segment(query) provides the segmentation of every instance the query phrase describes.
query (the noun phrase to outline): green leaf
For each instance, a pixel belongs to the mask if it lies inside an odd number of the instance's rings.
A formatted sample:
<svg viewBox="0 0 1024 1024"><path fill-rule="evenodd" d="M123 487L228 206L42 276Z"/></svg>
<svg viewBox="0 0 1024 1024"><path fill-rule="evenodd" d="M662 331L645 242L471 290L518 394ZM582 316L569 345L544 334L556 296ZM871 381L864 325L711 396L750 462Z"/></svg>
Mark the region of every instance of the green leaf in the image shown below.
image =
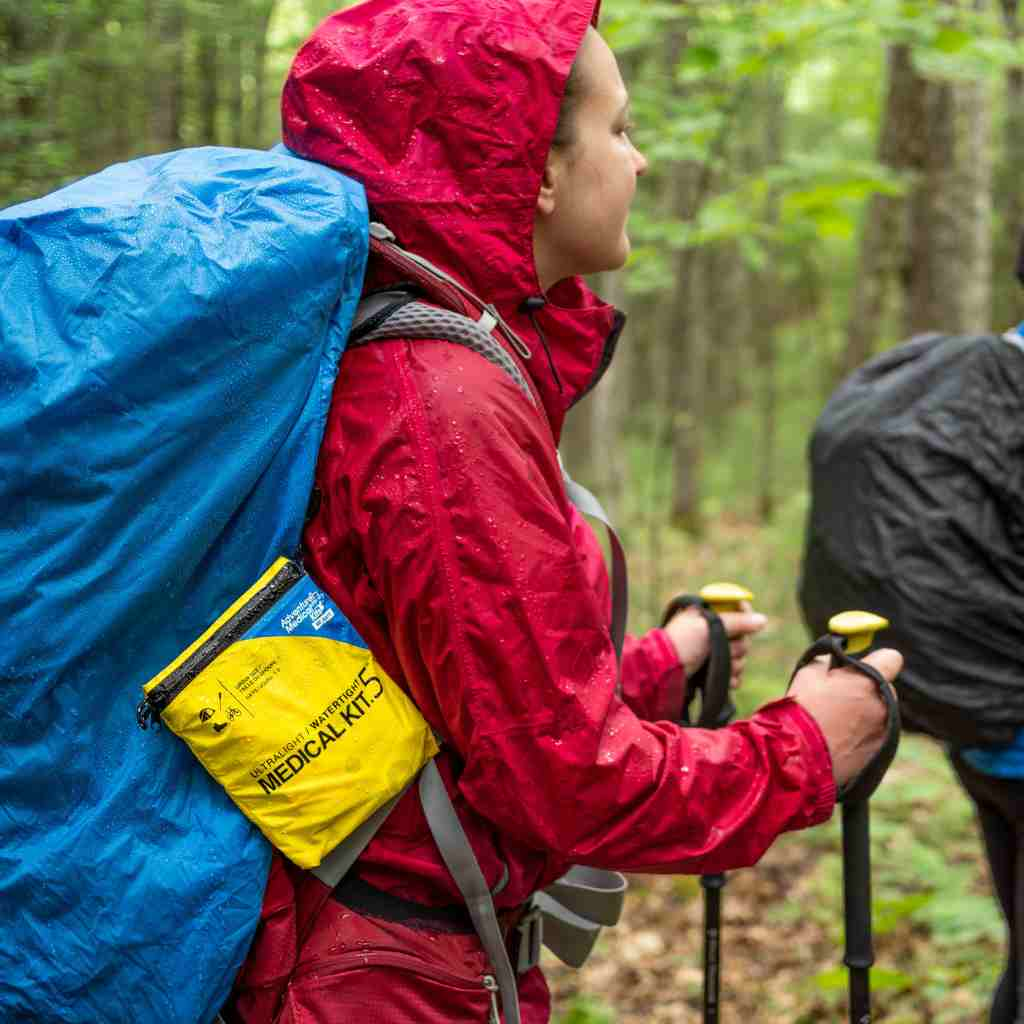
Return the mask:
<svg viewBox="0 0 1024 1024"><path fill-rule="evenodd" d="M882 935L893 931L901 922L911 920L913 915L929 903L934 897L934 893L914 893L899 898L891 899L880 898L873 901L873 927L875 934Z"/></svg>
<svg viewBox="0 0 1024 1024"><path fill-rule="evenodd" d="M844 967L836 967L820 972L813 977L813 984L822 992L829 993L843 990L847 985L847 973Z"/></svg>
<svg viewBox="0 0 1024 1024"><path fill-rule="evenodd" d="M870 979L871 987L876 990L905 991L911 989L915 983L915 979L909 975L899 970L875 967L870 970Z"/></svg>
<svg viewBox="0 0 1024 1024"><path fill-rule="evenodd" d="M567 1012L556 1019L556 1024L614 1024L615 1016L613 1012L601 1004L591 999L584 997L576 997L571 1004Z"/></svg>
<svg viewBox="0 0 1024 1024"><path fill-rule="evenodd" d="M749 266L756 271L763 272L768 264L768 254L766 248L752 235L745 234L740 236L738 243L745 262Z"/></svg>
<svg viewBox="0 0 1024 1024"><path fill-rule="evenodd" d="M692 68L707 72L717 69L721 63L721 54L717 49L711 46L702 44L688 47L682 57L681 65L685 68Z"/></svg>
<svg viewBox="0 0 1024 1024"><path fill-rule="evenodd" d="M933 38L932 46L943 53L956 53L965 49L972 41L972 36L967 32L944 25Z"/></svg>

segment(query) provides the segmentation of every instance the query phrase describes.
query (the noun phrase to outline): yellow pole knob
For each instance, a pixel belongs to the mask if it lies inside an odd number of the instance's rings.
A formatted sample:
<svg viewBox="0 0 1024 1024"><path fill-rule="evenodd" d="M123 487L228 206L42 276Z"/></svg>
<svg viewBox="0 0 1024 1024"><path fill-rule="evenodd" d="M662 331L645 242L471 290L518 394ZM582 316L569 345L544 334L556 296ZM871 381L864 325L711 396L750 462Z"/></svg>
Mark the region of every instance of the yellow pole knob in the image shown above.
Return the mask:
<svg viewBox="0 0 1024 1024"><path fill-rule="evenodd" d="M869 612L854 610L840 613L832 617L828 623L828 629L832 633L846 638L846 651L852 654L868 649L873 642L875 633L889 627L889 621L883 617Z"/></svg>
<svg viewBox="0 0 1024 1024"><path fill-rule="evenodd" d="M752 600L754 596L749 590L737 584L728 582L716 582L704 586L699 592L699 597L718 613L725 612L739 611L742 602Z"/></svg>

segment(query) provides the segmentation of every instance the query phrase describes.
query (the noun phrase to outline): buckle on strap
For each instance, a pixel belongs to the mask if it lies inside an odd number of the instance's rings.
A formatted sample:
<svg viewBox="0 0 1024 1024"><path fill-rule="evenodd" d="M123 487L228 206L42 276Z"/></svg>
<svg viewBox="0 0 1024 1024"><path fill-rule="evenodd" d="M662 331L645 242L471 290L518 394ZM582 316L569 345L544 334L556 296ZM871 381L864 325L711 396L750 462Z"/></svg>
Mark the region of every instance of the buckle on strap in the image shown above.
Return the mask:
<svg viewBox="0 0 1024 1024"><path fill-rule="evenodd" d="M546 889L533 895L530 905L540 911L543 918L543 944L564 963L573 967L581 967L591 953L602 927L615 925L619 918L627 885L626 879L619 873L575 865L569 872Z"/></svg>
<svg viewBox="0 0 1024 1024"><path fill-rule="evenodd" d="M543 937L543 919L540 907L536 904L535 899L531 898L523 915L514 929L515 941L515 968L517 974L524 974L539 964Z"/></svg>

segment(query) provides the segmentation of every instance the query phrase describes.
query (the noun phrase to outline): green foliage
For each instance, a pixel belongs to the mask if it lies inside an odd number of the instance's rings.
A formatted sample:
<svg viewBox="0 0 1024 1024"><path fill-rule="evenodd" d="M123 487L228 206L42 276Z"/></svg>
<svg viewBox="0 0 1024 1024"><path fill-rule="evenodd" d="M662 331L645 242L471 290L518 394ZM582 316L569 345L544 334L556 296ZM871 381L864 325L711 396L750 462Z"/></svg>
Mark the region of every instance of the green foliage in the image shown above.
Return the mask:
<svg viewBox="0 0 1024 1024"><path fill-rule="evenodd" d="M615 1024L616 1017L614 1012L595 1001L584 997L577 997L571 1003L565 1012L555 1016L553 1024Z"/></svg>
<svg viewBox="0 0 1024 1024"><path fill-rule="evenodd" d="M871 972L871 985L873 991L904 991L912 987L914 979L900 971L888 969L875 968ZM814 983L821 991L826 993L845 992L848 985L847 971L843 968L834 968L819 973L813 978Z"/></svg>

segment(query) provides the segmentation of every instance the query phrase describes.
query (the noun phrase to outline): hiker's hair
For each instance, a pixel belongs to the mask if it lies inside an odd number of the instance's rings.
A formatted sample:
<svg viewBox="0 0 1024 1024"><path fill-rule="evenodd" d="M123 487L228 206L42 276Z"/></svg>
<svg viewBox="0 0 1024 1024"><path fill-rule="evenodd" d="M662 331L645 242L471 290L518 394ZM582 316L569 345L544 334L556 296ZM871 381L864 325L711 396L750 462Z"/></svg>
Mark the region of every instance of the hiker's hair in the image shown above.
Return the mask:
<svg viewBox="0 0 1024 1024"><path fill-rule="evenodd" d="M576 114L584 92L583 76L579 66L578 55L567 78L555 131L551 144L552 148L569 149L576 143Z"/></svg>

